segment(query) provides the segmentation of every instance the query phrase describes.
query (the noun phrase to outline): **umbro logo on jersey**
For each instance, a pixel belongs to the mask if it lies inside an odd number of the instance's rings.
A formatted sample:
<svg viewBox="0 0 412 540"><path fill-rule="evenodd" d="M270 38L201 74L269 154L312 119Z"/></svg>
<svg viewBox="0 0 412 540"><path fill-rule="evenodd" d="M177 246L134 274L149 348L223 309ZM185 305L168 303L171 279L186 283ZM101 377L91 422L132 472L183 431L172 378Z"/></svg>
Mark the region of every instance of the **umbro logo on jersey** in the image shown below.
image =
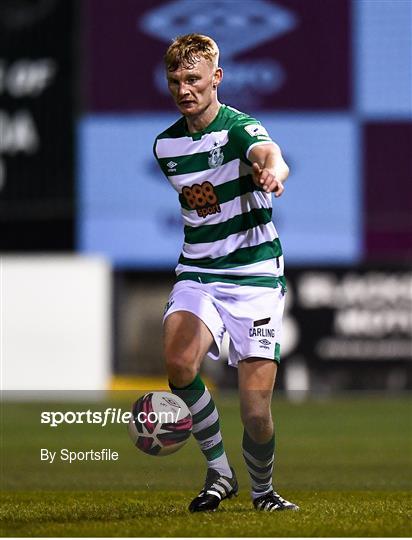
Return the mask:
<svg viewBox="0 0 412 540"><path fill-rule="evenodd" d="M175 161L170 161L167 163L168 171L169 172L176 172L177 163L173 162Z"/></svg>

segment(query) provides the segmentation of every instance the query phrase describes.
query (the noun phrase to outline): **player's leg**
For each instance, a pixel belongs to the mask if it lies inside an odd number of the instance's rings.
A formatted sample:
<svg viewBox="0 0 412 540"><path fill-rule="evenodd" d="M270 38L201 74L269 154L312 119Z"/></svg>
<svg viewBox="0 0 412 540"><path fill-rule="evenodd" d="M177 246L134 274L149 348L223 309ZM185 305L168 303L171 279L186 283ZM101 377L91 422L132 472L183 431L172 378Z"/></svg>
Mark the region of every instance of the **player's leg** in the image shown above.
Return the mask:
<svg viewBox="0 0 412 540"><path fill-rule="evenodd" d="M212 333L202 320L192 313L187 311L176 311L166 318L164 326L164 349L167 369L171 390L185 401L191 412L193 420L193 433L207 461L208 468L216 470L222 475L228 477L232 475L224 448L220 429L218 412L211 394L198 373L201 363L214 341Z"/></svg>
<svg viewBox="0 0 412 540"><path fill-rule="evenodd" d="M238 363L238 370L239 392L241 417L244 428L242 446L243 454L252 484L252 496L257 497L272 490L272 478L275 444L273 423L271 413L271 400L278 365L272 360L249 358Z"/></svg>
<svg viewBox="0 0 412 540"><path fill-rule="evenodd" d="M220 429L219 418L213 399L198 372L204 356L219 343L223 328L219 315L213 306L207 306L208 298L188 289L177 288L171 296L173 303L173 313L167 314L164 323L164 349L171 390L185 401L191 411L193 420L193 433L207 461L208 471L205 486L188 508L193 511L215 510L222 499L237 493L237 482L233 471L230 467L225 453ZM183 306L192 311L179 310ZM198 316L193 313L198 313L207 323Z"/></svg>
<svg viewBox="0 0 412 540"><path fill-rule="evenodd" d="M245 463L250 476L252 488L252 497L256 508L260 510L272 511L277 510L298 510L297 506L287 501L274 492L272 483L275 454L275 441L274 428L271 413L271 399L277 371L277 363L272 360L257 358L248 358L238 363L239 390L241 409L241 416L244 427L242 446Z"/></svg>
<svg viewBox="0 0 412 540"><path fill-rule="evenodd" d="M212 333L206 325L195 315L189 311L174 311L165 319L163 332L164 340L164 350L167 372L169 380L175 387L186 387L193 381L198 373L202 360L209 350L214 341Z"/></svg>
<svg viewBox="0 0 412 540"><path fill-rule="evenodd" d="M296 505L289 503L280 497L273 491L272 482L275 442L271 410L271 400L280 354L280 346L285 294L283 287L272 288L251 286L233 287L226 285L218 287L219 301L218 308L230 336L229 355L229 364L238 367L239 386L241 406L241 415L244 426L243 451L252 486L252 495L255 507L263 510L297 509Z"/></svg>

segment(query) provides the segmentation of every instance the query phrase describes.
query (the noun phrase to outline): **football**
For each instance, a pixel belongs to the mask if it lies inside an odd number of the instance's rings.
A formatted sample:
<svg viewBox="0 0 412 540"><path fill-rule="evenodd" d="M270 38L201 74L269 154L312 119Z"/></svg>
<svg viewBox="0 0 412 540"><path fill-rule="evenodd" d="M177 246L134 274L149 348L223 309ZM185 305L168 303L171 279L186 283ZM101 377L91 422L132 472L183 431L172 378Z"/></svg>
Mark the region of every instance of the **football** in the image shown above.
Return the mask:
<svg viewBox="0 0 412 540"><path fill-rule="evenodd" d="M168 392L150 392L139 398L132 407L132 416L128 425L129 434L135 446L147 454L161 456L172 454L181 448L189 438L192 430L192 417L188 408L182 399Z"/></svg>

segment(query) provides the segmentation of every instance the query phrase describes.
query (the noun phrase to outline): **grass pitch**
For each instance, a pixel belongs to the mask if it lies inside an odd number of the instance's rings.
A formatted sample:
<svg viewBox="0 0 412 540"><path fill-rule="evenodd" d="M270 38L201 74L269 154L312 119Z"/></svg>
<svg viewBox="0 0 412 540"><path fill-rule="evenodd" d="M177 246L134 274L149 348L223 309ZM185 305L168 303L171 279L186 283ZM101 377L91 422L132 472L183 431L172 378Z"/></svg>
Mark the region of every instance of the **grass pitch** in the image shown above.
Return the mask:
<svg viewBox="0 0 412 540"><path fill-rule="evenodd" d="M135 450L122 425L103 428L94 425L49 427L40 425L40 410L85 410L98 405L80 404L5 403L2 416L2 484L1 535L6 536L131 536L135 537L162 536L274 537L285 536L410 536L412 517L412 408L409 399L386 399L375 397L361 397L291 404L280 398L274 398L273 411L277 429L276 488L281 494L299 504L301 511L268 514L253 511L248 494L248 478L240 452L242 431L239 419L237 400L235 396L219 396L216 401L219 407L226 450L237 472L240 485L240 497L222 503L217 512L210 514L188 514L187 505L201 487L206 470L194 440L173 456L159 457L147 456ZM47 463L39 461L40 448L77 450L110 448L119 452L120 459L116 462ZM121 405L128 411L129 402Z"/></svg>

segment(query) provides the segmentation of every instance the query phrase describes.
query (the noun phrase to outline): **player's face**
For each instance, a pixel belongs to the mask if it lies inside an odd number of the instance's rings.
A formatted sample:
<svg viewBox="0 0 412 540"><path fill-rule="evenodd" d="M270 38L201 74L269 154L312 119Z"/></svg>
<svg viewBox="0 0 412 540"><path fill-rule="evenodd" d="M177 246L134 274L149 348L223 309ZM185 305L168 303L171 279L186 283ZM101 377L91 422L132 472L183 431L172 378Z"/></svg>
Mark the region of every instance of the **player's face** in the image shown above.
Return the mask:
<svg viewBox="0 0 412 540"><path fill-rule="evenodd" d="M217 85L220 80L220 68L216 69L211 62L202 57L199 61L190 68L184 67L179 67L176 71L167 71L168 88L180 112L185 116L197 116L207 109L216 97L216 89L213 85Z"/></svg>

